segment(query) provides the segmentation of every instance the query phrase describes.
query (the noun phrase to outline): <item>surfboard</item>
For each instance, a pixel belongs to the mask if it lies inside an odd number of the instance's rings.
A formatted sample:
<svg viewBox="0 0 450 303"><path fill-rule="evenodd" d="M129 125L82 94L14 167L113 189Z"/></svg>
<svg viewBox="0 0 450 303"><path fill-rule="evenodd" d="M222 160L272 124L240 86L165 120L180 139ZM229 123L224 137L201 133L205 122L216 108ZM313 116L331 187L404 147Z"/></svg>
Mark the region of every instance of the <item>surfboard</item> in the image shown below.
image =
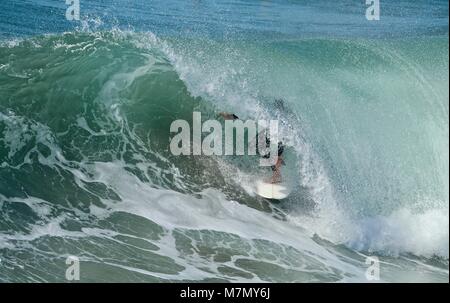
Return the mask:
<svg viewBox="0 0 450 303"><path fill-rule="evenodd" d="M268 183L260 180L256 182L256 194L257 194L262 197L269 199L274 199L278 200L285 199L290 193L290 191L286 184L282 183Z"/></svg>

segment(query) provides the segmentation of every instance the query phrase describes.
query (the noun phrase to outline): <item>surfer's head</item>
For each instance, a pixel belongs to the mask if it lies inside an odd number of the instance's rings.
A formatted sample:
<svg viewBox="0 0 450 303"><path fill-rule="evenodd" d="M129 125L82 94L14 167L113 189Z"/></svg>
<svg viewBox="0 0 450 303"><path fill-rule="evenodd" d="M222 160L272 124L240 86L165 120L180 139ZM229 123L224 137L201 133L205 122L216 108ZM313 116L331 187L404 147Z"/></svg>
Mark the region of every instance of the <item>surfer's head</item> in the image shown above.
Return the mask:
<svg viewBox="0 0 450 303"><path fill-rule="evenodd" d="M284 100L280 98L279 99L275 99L274 104L276 109L280 111L284 111L285 107L284 102Z"/></svg>

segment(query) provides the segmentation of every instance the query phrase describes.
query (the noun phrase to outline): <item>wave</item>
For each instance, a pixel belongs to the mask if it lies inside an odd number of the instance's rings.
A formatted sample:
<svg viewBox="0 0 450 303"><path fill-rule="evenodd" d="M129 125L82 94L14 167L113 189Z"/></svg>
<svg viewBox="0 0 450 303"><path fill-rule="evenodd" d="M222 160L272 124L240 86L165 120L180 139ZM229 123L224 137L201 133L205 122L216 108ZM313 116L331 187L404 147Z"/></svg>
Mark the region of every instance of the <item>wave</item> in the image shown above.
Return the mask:
<svg viewBox="0 0 450 303"><path fill-rule="evenodd" d="M178 271L178 279L208 279L224 273L219 270L209 274L199 269L205 261L203 254L184 258L168 243L185 237L211 245L202 231L209 230L211 239L222 239L227 247L251 245L256 253L251 257L254 263L266 248L281 253L289 245L323 272L318 280L335 275L337 280L347 279L339 273L345 266L314 241L313 234L358 251L397 257L409 252L417 256L448 258L448 77L448 57L441 52L448 49L448 37L423 38L419 41L376 41L333 39L284 40L267 42L200 39L162 38L153 34L114 29L107 31L80 31L2 42L0 46L0 156L1 202L9 214L0 228L2 247L10 247L19 239L32 241L53 233L70 238L89 236L110 238L118 234L106 234L99 223L73 232L66 227L76 217L86 219L93 216L96 222L114 214L128 213L146 218L162 228L156 245L188 270ZM280 118L285 142L288 146L285 174L292 177L298 189L283 204L275 206L252 195L248 188L256 172L250 163L218 158L175 157L169 153L169 125L176 119L191 120L194 109L211 118L219 111L232 111L244 118ZM256 272L255 265L230 263L228 270ZM285 262L280 265L286 270L303 266ZM277 108L272 100L284 99L285 108ZM349 275L360 275L361 265L351 269ZM28 208L14 210L18 204L27 204ZM327 259L328 267L319 261L321 257ZM160 279L175 277L160 273ZM427 44L427 54L421 50Z"/></svg>

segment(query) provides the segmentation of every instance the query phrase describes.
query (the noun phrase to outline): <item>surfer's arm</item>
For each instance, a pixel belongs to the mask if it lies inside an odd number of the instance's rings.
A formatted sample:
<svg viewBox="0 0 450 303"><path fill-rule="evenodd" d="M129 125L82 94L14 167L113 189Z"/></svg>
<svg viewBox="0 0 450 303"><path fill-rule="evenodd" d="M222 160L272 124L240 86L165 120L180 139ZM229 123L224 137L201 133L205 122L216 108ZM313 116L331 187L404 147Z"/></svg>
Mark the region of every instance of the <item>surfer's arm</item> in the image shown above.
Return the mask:
<svg viewBox="0 0 450 303"><path fill-rule="evenodd" d="M235 120L240 118L234 114L226 112L220 112L219 115L221 116L226 120Z"/></svg>

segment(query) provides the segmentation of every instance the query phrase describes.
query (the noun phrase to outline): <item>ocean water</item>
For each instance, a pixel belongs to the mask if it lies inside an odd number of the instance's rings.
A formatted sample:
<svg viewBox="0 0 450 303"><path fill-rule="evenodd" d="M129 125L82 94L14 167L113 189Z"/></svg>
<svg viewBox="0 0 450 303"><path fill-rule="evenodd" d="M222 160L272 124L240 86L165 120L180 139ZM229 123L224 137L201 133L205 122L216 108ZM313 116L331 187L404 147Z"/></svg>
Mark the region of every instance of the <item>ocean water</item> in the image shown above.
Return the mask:
<svg viewBox="0 0 450 303"><path fill-rule="evenodd" d="M81 282L159 282L170 281L263 282L367 282L368 256L380 260L380 282L449 282L449 112L448 1L405 1L381 0L380 21L367 21L365 1L136 0L81 0L80 21L67 21L64 0L1 0L0 5L0 282L65 282L68 256L79 257ZM255 179L270 172L255 165L252 159L234 157L174 156L169 152L170 124L177 119L192 120L192 111L201 111L205 119L215 118L218 111L234 112L243 119L279 118L287 163L282 174L292 182L295 191L286 199L276 204L254 195L250 189ZM277 106L274 99L284 99L284 106Z"/></svg>

